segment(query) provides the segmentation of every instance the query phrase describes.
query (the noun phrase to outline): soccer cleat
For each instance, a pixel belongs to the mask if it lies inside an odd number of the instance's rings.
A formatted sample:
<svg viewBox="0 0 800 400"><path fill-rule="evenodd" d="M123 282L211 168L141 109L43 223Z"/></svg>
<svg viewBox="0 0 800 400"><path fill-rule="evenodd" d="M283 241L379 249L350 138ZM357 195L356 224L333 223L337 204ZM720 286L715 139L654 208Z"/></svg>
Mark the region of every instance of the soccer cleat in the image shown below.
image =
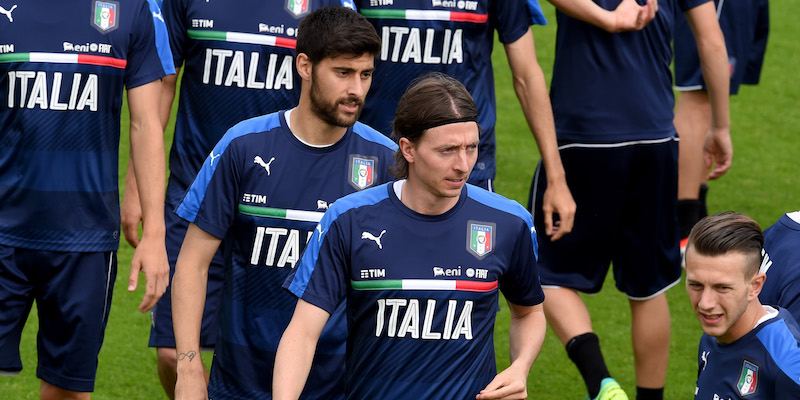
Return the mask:
<svg viewBox="0 0 800 400"><path fill-rule="evenodd" d="M686 254L686 250L688 243L688 238L685 238L681 240L679 245L680 249L681 266L685 268L686 264L685 259Z"/></svg>
<svg viewBox="0 0 800 400"><path fill-rule="evenodd" d="M601 382L601 389L596 398L592 399L586 398L592 400L628 400L628 397L624 391L620 386L614 379L609 377L610 378L604 378Z"/></svg>

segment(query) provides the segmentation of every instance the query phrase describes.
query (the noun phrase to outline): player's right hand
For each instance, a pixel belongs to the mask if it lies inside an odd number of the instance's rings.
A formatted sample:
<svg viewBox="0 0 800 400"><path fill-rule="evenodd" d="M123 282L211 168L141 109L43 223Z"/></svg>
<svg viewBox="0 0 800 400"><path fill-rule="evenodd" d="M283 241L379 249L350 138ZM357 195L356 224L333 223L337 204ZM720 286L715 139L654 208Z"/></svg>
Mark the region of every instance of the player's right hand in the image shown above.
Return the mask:
<svg viewBox="0 0 800 400"><path fill-rule="evenodd" d="M648 0L646 4L642 6L638 4L636 0L622 0L618 7L614 10L615 22L611 32L620 32L640 30L655 18L658 8L657 0Z"/></svg>

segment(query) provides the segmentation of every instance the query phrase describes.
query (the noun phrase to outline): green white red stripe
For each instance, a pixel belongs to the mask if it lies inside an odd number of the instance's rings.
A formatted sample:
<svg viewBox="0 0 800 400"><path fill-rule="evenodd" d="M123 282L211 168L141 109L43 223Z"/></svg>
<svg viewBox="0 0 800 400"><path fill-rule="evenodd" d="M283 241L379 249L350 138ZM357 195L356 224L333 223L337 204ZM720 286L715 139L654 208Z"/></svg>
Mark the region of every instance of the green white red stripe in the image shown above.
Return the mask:
<svg viewBox="0 0 800 400"><path fill-rule="evenodd" d="M361 14L368 18L393 19L418 20L441 21L466 22L475 23L484 23L488 21L488 14L482 14L462 12L443 11L431 10L415 10L411 9L407 10L368 10L360 10Z"/></svg>
<svg viewBox="0 0 800 400"><path fill-rule="evenodd" d="M64 64L81 64L107 66L122 69L126 68L127 60L103 56L79 54L48 53L36 52L31 52L29 53L18 53L0 54L0 63L21 62L63 63Z"/></svg>
<svg viewBox="0 0 800 400"><path fill-rule="evenodd" d="M239 204L238 209L240 213L248 215L264 217L268 217L298 221L314 222L318 223L321 219L324 213L318 212L299 210L283 209L267 207L251 206Z"/></svg>
<svg viewBox="0 0 800 400"><path fill-rule="evenodd" d="M190 30L187 31L189 37L196 40L211 40L260 45L294 49L296 45L296 39L291 39L269 35L256 34L236 32L214 31L208 30Z"/></svg>
<svg viewBox="0 0 800 400"><path fill-rule="evenodd" d="M401 280L385 280L351 281L351 286L356 290L418 290L441 291L458 291L487 292L498 289L498 281L486 282L459 280L416 279L403 279Z"/></svg>

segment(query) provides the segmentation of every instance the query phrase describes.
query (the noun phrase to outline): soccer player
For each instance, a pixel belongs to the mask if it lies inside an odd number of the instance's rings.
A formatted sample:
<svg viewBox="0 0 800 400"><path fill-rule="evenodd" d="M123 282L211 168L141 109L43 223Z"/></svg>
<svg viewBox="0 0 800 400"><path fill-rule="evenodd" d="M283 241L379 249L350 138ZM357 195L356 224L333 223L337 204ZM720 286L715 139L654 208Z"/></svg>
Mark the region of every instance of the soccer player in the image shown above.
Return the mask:
<svg viewBox="0 0 800 400"><path fill-rule="evenodd" d="M759 296L761 303L779 306L788 309L797 321L800 317L800 251L797 246L800 241L800 210L783 215L775 224L764 231L764 241L765 258L759 271L766 274L768 278Z"/></svg>
<svg viewBox="0 0 800 400"><path fill-rule="evenodd" d="M166 37L159 38L155 26L163 24L153 15L148 1L36 1L16 2L1 0L0 8L0 97L5 102L0 112L0 199L0 310L0 374L18 374L22 368L19 350L20 335L35 299L39 317L37 378L41 379L40 394L43 399L88 399L94 387L98 355L102 344L117 270L116 252L119 242L118 157L121 109L125 87L130 115L131 156L140 167L135 172L142 184L140 200L144 223L142 240L133 257L128 289L135 290L140 271L145 273L146 289L139 310L143 313L151 308L167 287L168 268L164 242L163 206L165 177L164 150L158 107L162 76L174 73L168 48L157 48L157 43L166 43Z"/></svg>
<svg viewBox="0 0 800 400"><path fill-rule="evenodd" d="M675 88L679 93L676 105L674 123L680 136L679 149L678 209L682 249L685 248L685 239L694 224L707 215L705 199L708 188L706 180L720 178L730 168L731 162L714 165L710 172L711 165L704 161L704 142L711 125L711 105L706 85L702 78L696 43L686 18L679 15L677 19L674 39L675 59ZM730 95L736 95L741 84L758 85L765 53L769 28L768 0L749 0L727 1L715 0L715 8L726 43L730 75Z"/></svg>
<svg viewBox="0 0 800 400"><path fill-rule="evenodd" d="M787 309L763 305L758 297L767 276L759 271L765 239L757 222L744 214L725 212L706 218L697 223L690 234L686 255L686 290L704 333L700 341L698 356L698 375L695 399L800 399L800 327Z"/></svg>
<svg viewBox="0 0 800 400"><path fill-rule="evenodd" d="M310 12L323 6L349 4L347 0L329 0L309 2L279 2L180 0L164 0L163 17L169 30L169 37L175 64L183 67L174 135L169 164L170 171L165 208L167 247L171 278L188 223L173 213L214 146L228 129L240 121L296 106L300 95L300 85L294 69L294 49L299 21ZM149 346L157 348L159 378L168 396L173 399L177 364L173 330L170 287L153 310ZM220 250L212 260L209 270L209 283L201 331L200 345L205 349L214 348L219 324L219 308L223 277L223 258ZM135 247L141 212L137 205L136 182L129 173L122 210L123 233ZM178 75L165 78L161 107L162 123L166 126L175 95Z"/></svg>
<svg viewBox="0 0 800 400"><path fill-rule="evenodd" d="M465 183L477 158L480 131L477 109L466 88L453 78L436 72L417 81L400 100L395 118L393 135L400 142L393 173L406 178L340 199L326 212L294 273L283 285L299 298L292 320L280 342L273 381L275 399L297 399L303 388L314 384L306 380L314 353L326 347L316 344L324 325L345 298L348 323L347 370L347 399L464 399L525 398L527 375L542 345L545 332L545 320L540 304L544 297L538 282L536 264L536 235L530 214L517 203ZM510 339L511 366L496 376L493 334L499 291L503 292L511 310Z"/></svg>
<svg viewBox="0 0 800 400"><path fill-rule="evenodd" d="M388 171L396 146L387 138L371 128L356 122L371 83L375 57L380 50L380 41L372 26L360 14L343 7L326 7L312 12L300 22L295 61L301 84L301 96L297 107L243 121L230 129L212 151L177 210L179 216L191 222L178 258L173 284L172 302L178 358L176 398L203 398L206 394L199 339L210 262L222 242L225 255L225 281L221 304L220 327L207 395L215 399L270 398L274 356L281 334L290 320L296 299L280 287L296 264L324 209L341 196L388 181ZM303 396L313 399L342 399L344 387L344 354L346 322L341 318L334 318L328 326L313 373L312 384Z"/></svg>
<svg viewBox="0 0 800 400"><path fill-rule="evenodd" d="M590 314L578 293L599 293L613 261L616 287L629 297L638 400L662 399L669 351L670 321L665 291L679 281L681 274L677 220L677 139L673 121L673 100L670 64L674 14L683 11L694 27L714 113L714 123L709 143L719 161L730 157L727 56L713 4L704 0L660 0L654 16L655 0L641 6L633 0L600 0L596 2L577 0L551 0L558 9L558 26L551 94L559 147L569 186L581 214L570 235L556 242L543 241L540 256L541 281L547 297L544 306L549 322L581 374L591 399L627 399L606 367L597 335L593 332ZM548 220L540 211L547 177L537 170L532 182L530 207L539 230ZM617 18L628 17L622 29L641 29L618 33L608 10L618 10Z"/></svg>
<svg viewBox="0 0 800 400"><path fill-rule="evenodd" d="M425 72L435 71L444 73L457 79L465 85L478 106L481 132L478 160L467 182L492 191L496 171L495 150L495 133L496 111L494 80L491 56L496 31L504 47L513 77L514 87L525 117L538 145L549 181L543 207L546 218L545 234L555 241L571 231L575 213L575 204L566 185L564 170L558 153L550 103L543 73L538 63L530 24L546 24L545 19L536 1L514 0L439 1L421 0L388 2L361 0L356 2L359 11L372 22L382 39L380 59L377 65L372 99L366 106L361 120L388 135L391 131L391 122L398 102L411 80Z"/></svg>

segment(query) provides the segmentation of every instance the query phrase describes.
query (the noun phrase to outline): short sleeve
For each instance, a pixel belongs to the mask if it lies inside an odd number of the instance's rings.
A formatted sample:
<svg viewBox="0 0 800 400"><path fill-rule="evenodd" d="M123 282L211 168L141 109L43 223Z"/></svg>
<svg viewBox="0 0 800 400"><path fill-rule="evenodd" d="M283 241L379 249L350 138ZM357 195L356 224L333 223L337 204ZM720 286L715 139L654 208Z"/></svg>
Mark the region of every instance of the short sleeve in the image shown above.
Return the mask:
<svg viewBox="0 0 800 400"><path fill-rule="evenodd" d="M507 270L500 279L500 289L508 301L517 305L530 306L542 303L544 299L544 294L539 279L537 264L537 236L531 220L530 224L522 223Z"/></svg>
<svg viewBox="0 0 800 400"><path fill-rule="evenodd" d="M218 238L223 239L235 218L239 195L240 169L237 163L239 159L236 141L231 141L223 137L205 161L200 171L175 212L180 217L195 224L203 230ZM230 130L226 135L232 134Z"/></svg>
<svg viewBox="0 0 800 400"><path fill-rule="evenodd" d="M128 90L160 79L169 73L164 68L158 50L157 43L159 42L154 24L154 17L150 8L150 2L142 2L132 23L131 42L127 56L124 81ZM165 35L166 31L159 33Z"/></svg>
<svg viewBox="0 0 800 400"><path fill-rule="evenodd" d="M349 248L346 234L337 218L338 210L334 207L326 212L309 241L298 265L292 272L285 282L283 286L297 297L326 311L331 314L346 296L349 280Z"/></svg>
<svg viewBox="0 0 800 400"><path fill-rule="evenodd" d="M188 37L187 28L184 17L186 13L185 8L185 4L183 0L164 0L162 8L163 15L169 36L169 42L173 58L174 64L179 67L183 64L185 56L185 49L187 45Z"/></svg>

